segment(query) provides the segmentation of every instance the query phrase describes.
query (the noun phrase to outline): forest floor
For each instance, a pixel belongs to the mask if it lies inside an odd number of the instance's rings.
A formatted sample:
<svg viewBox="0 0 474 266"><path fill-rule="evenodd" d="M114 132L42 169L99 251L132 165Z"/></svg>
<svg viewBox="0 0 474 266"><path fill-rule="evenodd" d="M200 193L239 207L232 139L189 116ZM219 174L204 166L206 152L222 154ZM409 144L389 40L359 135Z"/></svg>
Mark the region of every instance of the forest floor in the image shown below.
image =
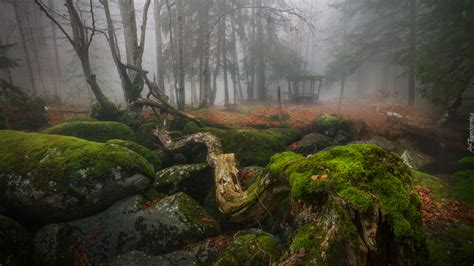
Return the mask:
<svg viewBox="0 0 474 266"><path fill-rule="evenodd" d="M268 128L282 126L290 126L305 132L309 131L311 121L318 116L324 114L339 114L354 120L363 120L366 124L368 130L362 139L369 139L375 135L380 135L390 139L396 139L408 134L417 139L429 139L436 143L443 143L455 150L466 150L467 126L462 123L445 128L436 127L436 120L441 113L430 108L419 107L415 108L394 104L385 104L356 100L346 100L339 113L337 102L331 101L314 105L283 105L280 111L278 104L247 104L239 105L236 111L227 111L223 106L217 106L209 109L199 110L189 108L189 112L198 118L208 122L219 124L232 128ZM456 183L450 174L431 173L432 177L419 177L414 183L422 201L422 212L428 235L428 244L437 264L444 265L464 264L469 261L474 261L474 204L465 202L456 197L454 190ZM67 118L73 116L87 116L87 110L62 106L50 106L48 112L49 126L60 124Z"/></svg>

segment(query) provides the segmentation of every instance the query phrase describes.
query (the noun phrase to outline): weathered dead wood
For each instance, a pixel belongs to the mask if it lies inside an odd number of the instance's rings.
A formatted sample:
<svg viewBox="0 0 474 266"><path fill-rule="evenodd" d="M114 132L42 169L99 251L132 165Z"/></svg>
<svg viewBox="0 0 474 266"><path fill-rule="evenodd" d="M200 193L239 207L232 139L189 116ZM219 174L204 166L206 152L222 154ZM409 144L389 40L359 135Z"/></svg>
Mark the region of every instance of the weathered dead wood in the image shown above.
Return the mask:
<svg viewBox="0 0 474 266"><path fill-rule="evenodd" d="M175 151L183 148L192 143L202 143L208 148L207 161L214 170L214 180L216 188L215 194L217 202L221 211L231 222L240 223L255 223L267 216L289 192L289 185L287 180L279 177L272 177L268 172L261 176L257 177L255 181L247 190L243 190L238 179L238 162L233 153L225 154L224 155L220 139L211 133L202 132L186 136L178 140L174 141L165 130L158 128L152 132L159 139L165 148L171 151Z"/></svg>

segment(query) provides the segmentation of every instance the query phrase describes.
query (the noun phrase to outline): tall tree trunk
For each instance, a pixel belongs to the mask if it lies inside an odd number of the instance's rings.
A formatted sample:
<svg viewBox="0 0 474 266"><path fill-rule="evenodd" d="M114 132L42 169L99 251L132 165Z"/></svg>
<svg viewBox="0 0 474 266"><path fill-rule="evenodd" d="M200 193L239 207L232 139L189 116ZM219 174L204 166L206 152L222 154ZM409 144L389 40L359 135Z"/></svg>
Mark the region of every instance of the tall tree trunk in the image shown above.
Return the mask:
<svg viewBox="0 0 474 266"><path fill-rule="evenodd" d="M54 55L54 65L56 77L56 95L60 100L61 96L61 77L62 73L61 72L61 68L59 60L59 56L57 38L56 27L53 21L51 21L51 28L53 45ZM51 9L54 10L55 6L54 2L56 1L54 0L49 0L48 4Z"/></svg>
<svg viewBox="0 0 474 266"><path fill-rule="evenodd" d="M196 82L195 77L190 77L191 91L191 104L194 105L198 104L199 103L197 95L196 86Z"/></svg>
<svg viewBox="0 0 474 266"><path fill-rule="evenodd" d="M409 58L408 81L408 105L414 108L415 104L415 97L416 75L415 71L416 57L416 20L417 4L416 0L410 0L410 21L409 44Z"/></svg>
<svg viewBox="0 0 474 266"><path fill-rule="evenodd" d="M257 31L256 35L257 47L257 54L256 77L257 100L262 101L266 101L265 80L265 53L264 49L263 22L263 17L257 17ZM261 6L262 4L262 0L258 0L256 5Z"/></svg>
<svg viewBox="0 0 474 266"><path fill-rule="evenodd" d="M203 3L199 7L199 29L202 47L200 53L201 53L200 74L200 80L201 78L200 87L200 108L204 108L208 106L209 100L210 90L211 92L209 60L210 56L210 35L208 34L209 26L209 18L210 4L210 0L203 0Z"/></svg>
<svg viewBox="0 0 474 266"><path fill-rule="evenodd" d="M43 95L49 96L49 91L45 86L45 84L43 76L43 69L44 69L41 63L41 59L39 55L38 50L37 40L35 34L33 33L37 31L38 30L34 30L30 21L30 17L29 16L28 11L25 7L25 11L24 13L27 30L27 35L32 48L32 53L37 70L38 77L40 81L41 86L43 93ZM41 25L38 26L41 27Z"/></svg>
<svg viewBox="0 0 474 266"><path fill-rule="evenodd" d="M136 65L135 58L134 54L138 46L137 39L138 38L137 33L136 15L135 8L133 0L119 0L118 3L121 16L121 20L123 29L125 43L126 53L126 63L132 65ZM133 71L129 69L129 75L133 73Z"/></svg>
<svg viewBox="0 0 474 266"><path fill-rule="evenodd" d="M219 23L218 35L219 34L221 41L222 56L223 68L224 90L225 98L225 106L228 106L230 102L229 100L228 69L227 47L226 32L226 17L223 17ZM220 1L220 13L224 13L226 9L224 1Z"/></svg>
<svg viewBox="0 0 474 266"><path fill-rule="evenodd" d="M142 58L144 50L146 31L147 15L151 0L146 0L143 10L143 17L141 26L140 39L138 39L135 7L133 0L122 0L118 2L124 31L124 35L126 52L126 59L127 65L131 65L140 70L142 69ZM130 104L140 98L144 85L141 72L129 69L128 71L128 75L132 85L128 87L123 87L126 101Z"/></svg>
<svg viewBox="0 0 474 266"><path fill-rule="evenodd" d="M154 0L154 12L155 26L156 60L156 67L157 83L161 90L165 91L164 74L165 68L164 68L162 44L162 37L161 16L161 12L162 4L160 0Z"/></svg>
<svg viewBox="0 0 474 266"><path fill-rule="evenodd" d="M241 82L240 77L240 69L238 55L237 46L236 29L235 14L233 14L231 18L232 37L233 57L233 66L232 71L233 69L234 95L234 104L236 100L237 99L235 99L238 94L239 101L243 99L243 95ZM237 86L237 93L236 90L236 84Z"/></svg>
<svg viewBox="0 0 474 266"><path fill-rule="evenodd" d="M177 104L178 110L184 111L185 107L185 79L184 56L184 51L183 47L184 43L184 31L183 33L184 22L183 13L184 13L182 0L177 0L176 4L177 8L178 36L178 63L179 79L179 83L177 99Z"/></svg>
<svg viewBox="0 0 474 266"><path fill-rule="evenodd" d="M32 94L35 95L37 94L37 89L34 77L33 69L32 67L30 55L26 40L26 36L25 27L20 13L19 2L15 1L13 4L15 17L19 32L20 36L20 38L24 52L29 76L30 84L32 90Z"/></svg>
<svg viewBox="0 0 474 266"><path fill-rule="evenodd" d="M216 98L217 90L217 78L219 74L219 70L221 67L221 50L220 48L222 44L222 37L220 33L219 35L219 29L218 29L216 50L215 54L216 58L216 64L213 79L213 88L210 95L209 103L212 107L214 104Z"/></svg>

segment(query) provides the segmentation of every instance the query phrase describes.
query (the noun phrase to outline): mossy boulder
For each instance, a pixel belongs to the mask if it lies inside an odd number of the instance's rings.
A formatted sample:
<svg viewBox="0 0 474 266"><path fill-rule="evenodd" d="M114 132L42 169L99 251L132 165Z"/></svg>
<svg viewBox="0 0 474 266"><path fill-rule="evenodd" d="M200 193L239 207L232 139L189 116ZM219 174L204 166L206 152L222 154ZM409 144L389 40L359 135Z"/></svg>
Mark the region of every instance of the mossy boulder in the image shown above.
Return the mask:
<svg viewBox="0 0 474 266"><path fill-rule="evenodd" d="M338 144L343 144L359 139L364 132L366 128L365 123L361 121L354 121L341 116L323 115L318 118L312 122L312 131L316 133L320 133L337 140Z"/></svg>
<svg viewBox="0 0 474 266"><path fill-rule="evenodd" d="M281 249L278 241L275 237L260 230L249 230L237 233L231 243L219 256L215 264L221 266L236 265L272 265L278 262L281 253Z"/></svg>
<svg viewBox="0 0 474 266"><path fill-rule="evenodd" d="M13 131L0 131L0 205L12 212L36 223L75 219L90 215L102 210L118 200L146 189L154 180L153 168L149 162L136 152L118 145L97 143L73 137Z"/></svg>
<svg viewBox="0 0 474 266"><path fill-rule="evenodd" d="M242 166L265 166L273 154L280 152L285 151L287 146L301 136L298 132L293 129L284 129L284 128L260 130L252 129L230 129L228 130L208 127L200 128L192 122L189 122L183 130L184 134L191 134L199 132L209 132L215 135L221 139L223 147L225 153L235 153L237 159Z"/></svg>
<svg viewBox="0 0 474 266"><path fill-rule="evenodd" d="M28 265L28 260L30 257L30 250L29 239L27 231L19 224L15 221L5 216L0 215L0 265Z"/></svg>
<svg viewBox="0 0 474 266"><path fill-rule="evenodd" d="M133 250L143 252L149 255L161 255L179 249L184 243L200 240L219 233L219 226L196 202L184 193L179 193L172 196L152 201L145 201L141 195L132 196L117 202L105 211L94 216L66 223L49 225L39 230L35 237L35 249L39 262L46 265L71 265L87 259L88 263L95 265L102 264L115 257Z"/></svg>
<svg viewBox="0 0 474 266"><path fill-rule="evenodd" d="M200 203L204 202L205 199L210 190L213 188L214 182L213 172L207 163L203 163L199 164L183 165L178 165L167 168L158 172L155 179L153 186L159 193L172 194L179 192L184 192Z"/></svg>
<svg viewBox="0 0 474 266"><path fill-rule="evenodd" d="M0 130L4 129L8 129L10 128L7 117L0 111Z"/></svg>
<svg viewBox="0 0 474 266"><path fill-rule="evenodd" d="M353 144L355 145L339 146L306 157L292 152L281 153L273 156L268 168L274 176L282 175L288 177L291 185L292 216L289 237L291 254L295 254L304 250L306 264L338 265L351 263L387 265L392 264L422 264L427 255L424 229L421 217L421 202L412 186L412 172L397 155L374 145Z"/></svg>
<svg viewBox="0 0 474 266"><path fill-rule="evenodd" d="M156 128L157 124L157 122L147 122L142 124L135 130L136 140L137 143L150 149L154 149L158 140L153 134L152 131Z"/></svg>
<svg viewBox="0 0 474 266"><path fill-rule="evenodd" d="M298 141L293 143L289 146L289 150L302 154L307 155L320 151L326 148L337 144L332 138L320 133L310 133L302 138L302 139Z"/></svg>
<svg viewBox="0 0 474 266"><path fill-rule="evenodd" d="M383 148L388 151L395 151L396 145L395 143L389 140L382 136L378 135L375 136L367 140L362 140L354 142L353 144L373 144Z"/></svg>
<svg viewBox="0 0 474 266"><path fill-rule="evenodd" d="M117 139L113 139L106 142L106 143L118 145L125 147L141 155L142 156L149 162L153 165L154 169L155 172L161 170L162 168L162 161L160 157L154 152L147 148L132 141L121 140Z"/></svg>
<svg viewBox="0 0 474 266"><path fill-rule="evenodd" d="M105 142L112 139L119 139L123 140L134 141L135 137L134 132L127 126L121 123L109 121L97 121L95 122L74 122L64 123L47 129L43 131L43 133L76 137L92 141L101 142Z"/></svg>

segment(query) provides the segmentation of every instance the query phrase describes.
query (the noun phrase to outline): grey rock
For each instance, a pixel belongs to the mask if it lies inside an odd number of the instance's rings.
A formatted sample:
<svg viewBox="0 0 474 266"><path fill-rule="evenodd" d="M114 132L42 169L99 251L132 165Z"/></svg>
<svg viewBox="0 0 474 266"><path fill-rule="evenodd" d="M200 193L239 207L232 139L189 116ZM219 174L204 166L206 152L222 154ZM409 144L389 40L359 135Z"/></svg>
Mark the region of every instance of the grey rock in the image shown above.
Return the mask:
<svg viewBox="0 0 474 266"><path fill-rule="evenodd" d="M49 225L39 230L35 237L34 243L38 261L42 264L66 264L86 258L92 264L105 263L112 258L130 251L140 251L152 255L160 255L177 249L185 243L202 239L219 232L219 226L196 202L184 193L179 193L172 196L167 197L153 204L145 204L143 197L138 195L130 197L118 202L100 214L82 219L66 223Z"/></svg>
<svg viewBox="0 0 474 266"><path fill-rule="evenodd" d="M206 196L213 186L214 182L213 174L211 169L206 162L200 164L178 165L167 168L158 172L157 173L153 186L159 193L172 194L179 192L184 192L200 203L204 202Z"/></svg>

